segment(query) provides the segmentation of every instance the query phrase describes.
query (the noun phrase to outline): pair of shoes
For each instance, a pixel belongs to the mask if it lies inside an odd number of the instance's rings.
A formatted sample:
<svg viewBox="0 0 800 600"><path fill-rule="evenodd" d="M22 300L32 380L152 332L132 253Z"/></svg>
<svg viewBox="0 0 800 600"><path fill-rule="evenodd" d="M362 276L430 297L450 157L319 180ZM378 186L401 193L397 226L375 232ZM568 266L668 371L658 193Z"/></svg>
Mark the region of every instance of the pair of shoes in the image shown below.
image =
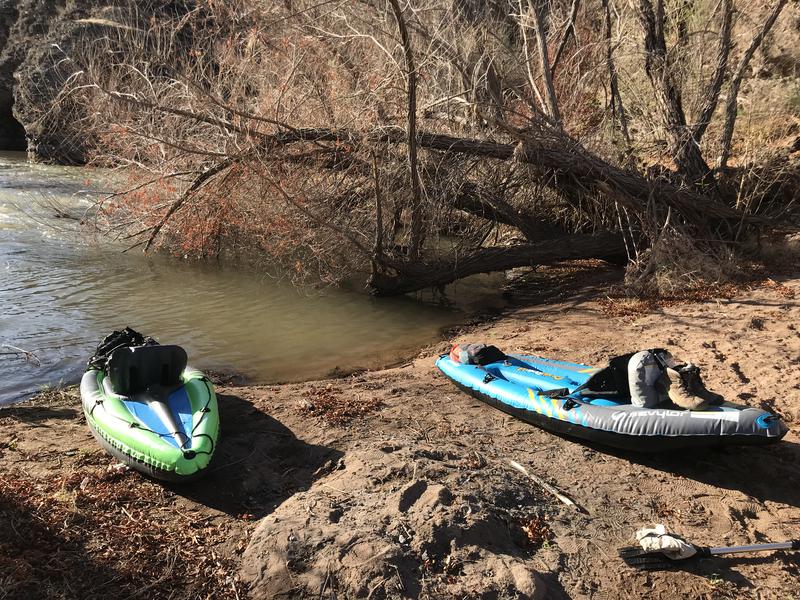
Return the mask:
<svg viewBox="0 0 800 600"><path fill-rule="evenodd" d="M678 406L691 410L699 410L711 406L721 405L724 400L723 396L707 389L700 375L700 368L690 363L665 369L670 383L668 390L668 394L671 401Z"/></svg>
<svg viewBox="0 0 800 600"><path fill-rule="evenodd" d="M690 391L701 398L710 405L716 406L721 405L724 401L724 397L720 394L711 391L707 389L700 375L700 368L690 363L683 367L682 375L688 379L688 386Z"/></svg>

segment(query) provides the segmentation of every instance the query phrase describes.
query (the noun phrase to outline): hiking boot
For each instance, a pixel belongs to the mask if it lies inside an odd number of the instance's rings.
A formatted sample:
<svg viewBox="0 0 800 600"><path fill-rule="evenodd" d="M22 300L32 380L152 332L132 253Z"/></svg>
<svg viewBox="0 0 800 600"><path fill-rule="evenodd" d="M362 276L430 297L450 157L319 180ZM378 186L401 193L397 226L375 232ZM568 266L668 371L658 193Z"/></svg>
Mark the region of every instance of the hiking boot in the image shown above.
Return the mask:
<svg viewBox="0 0 800 600"><path fill-rule="evenodd" d="M724 402L724 397L717 393L711 391L707 389L702 379L700 372L700 368L690 363L683 368L682 373L683 377L689 380L687 382L690 392L701 398L705 402L710 405L717 406Z"/></svg>
<svg viewBox="0 0 800 600"><path fill-rule="evenodd" d="M665 369L669 382L669 386L667 392L670 400L676 405L682 408L690 410L698 410L704 408L706 404L703 399L692 393L688 384L688 378L684 377L682 372L676 369L670 368Z"/></svg>
<svg viewBox="0 0 800 600"><path fill-rule="evenodd" d="M722 396L708 390L702 380L699 367L689 363L685 365L665 369L670 382L668 393L670 400L677 406L691 410L701 410L710 406L720 405L724 400Z"/></svg>

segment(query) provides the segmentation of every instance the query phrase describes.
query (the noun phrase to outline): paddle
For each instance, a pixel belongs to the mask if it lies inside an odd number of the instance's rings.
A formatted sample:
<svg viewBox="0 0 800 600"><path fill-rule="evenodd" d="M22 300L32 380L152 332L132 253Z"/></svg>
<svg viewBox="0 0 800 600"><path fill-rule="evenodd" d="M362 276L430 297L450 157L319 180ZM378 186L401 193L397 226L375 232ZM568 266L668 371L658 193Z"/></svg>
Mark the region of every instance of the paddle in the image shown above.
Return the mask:
<svg viewBox="0 0 800 600"><path fill-rule="evenodd" d="M783 550L800 550L800 539L778 543L766 543L742 546L718 547L708 547L692 545L696 553L691 556L679 558L671 558L667 553L656 551L647 551L639 547L627 547L619 550L619 555L628 565L641 570L662 570L674 568L684 561L700 557L709 557L726 554Z"/></svg>

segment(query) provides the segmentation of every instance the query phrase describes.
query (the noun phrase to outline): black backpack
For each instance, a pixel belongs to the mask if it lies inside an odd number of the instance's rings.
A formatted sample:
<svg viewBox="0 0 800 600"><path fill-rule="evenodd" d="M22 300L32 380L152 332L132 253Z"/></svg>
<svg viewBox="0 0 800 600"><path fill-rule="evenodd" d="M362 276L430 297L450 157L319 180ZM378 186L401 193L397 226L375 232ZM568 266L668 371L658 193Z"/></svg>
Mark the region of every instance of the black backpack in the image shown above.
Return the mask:
<svg viewBox="0 0 800 600"><path fill-rule="evenodd" d="M503 361L507 358L506 354L493 345L488 345L481 343L475 343L473 344L454 344L450 353L450 358L456 362L464 364L470 364L482 366L497 362Z"/></svg>

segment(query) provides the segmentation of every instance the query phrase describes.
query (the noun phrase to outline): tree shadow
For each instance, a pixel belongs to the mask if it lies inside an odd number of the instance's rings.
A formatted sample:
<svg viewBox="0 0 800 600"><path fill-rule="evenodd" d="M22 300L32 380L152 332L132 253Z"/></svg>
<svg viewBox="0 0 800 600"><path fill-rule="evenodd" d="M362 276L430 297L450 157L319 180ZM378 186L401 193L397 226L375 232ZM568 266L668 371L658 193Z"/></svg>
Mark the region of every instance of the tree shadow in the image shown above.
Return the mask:
<svg viewBox="0 0 800 600"><path fill-rule="evenodd" d="M336 466L343 453L323 446L308 444L297 438L287 427L235 395L219 395L219 401L223 431L215 458L205 477L188 485L144 481L135 473L116 475L102 468L77 471L71 478L39 479L0 472L0 597L92 599L111 597L137 598L147 589L147 597L172 598L218 597L220 581L213 578L197 578L188 561L197 559L176 550L184 545L191 546L198 531L174 526L170 517L132 517L125 507L157 505L168 511L174 504L174 495L151 501L147 494L159 495L155 487L162 486L177 495L233 515L264 516L297 491L307 489L313 480ZM74 418L75 410L20 407L9 410L19 419ZM228 561L220 568L232 568Z"/></svg>
<svg viewBox="0 0 800 600"><path fill-rule="evenodd" d="M571 597L558 579L558 573L553 571L543 572L539 571L538 575L543 584L546 591L546 598L549 600L571 600Z"/></svg>
<svg viewBox="0 0 800 600"><path fill-rule="evenodd" d="M101 598L112 592L126 591L132 593L142 584L133 585L129 577L112 567L90 559L85 542L80 535L66 536L60 534L18 498L0 494L0 539L4 540L0 548L0 578L3 582L0 598Z"/></svg>
<svg viewBox="0 0 800 600"><path fill-rule="evenodd" d="M800 477L800 444L785 440L769 446L734 446L677 451L669 454L642 454L625 451L596 447L600 451L658 470L691 479L716 487L739 491L760 501L770 501L800 507L800 489L796 483Z"/></svg>
<svg viewBox="0 0 800 600"><path fill-rule="evenodd" d="M622 282L625 270L611 263L595 264L586 264L582 261L567 261L550 267L533 269L505 284L502 289L502 296L516 307L537 306L562 302L574 306L595 298L610 285Z"/></svg>
<svg viewBox="0 0 800 600"><path fill-rule="evenodd" d="M736 568L744 566L757 566L770 564L781 561L789 572L796 574L800 568L800 557L796 554L784 552L773 552L768 554L740 556L742 555L723 556L675 561L674 567L667 569L671 572L688 573L703 577L717 579L732 583L739 589L751 589L757 586Z"/></svg>
<svg viewBox="0 0 800 600"><path fill-rule="evenodd" d="M287 498L296 492L308 489L315 478L323 475L337 464L343 453L332 448L307 443L297 438L291 430L244 399L229 393L218 397L221 428L219 442L214 458L206 474L195 482L187 483L164 484L173 492L193 501L234 516L245 514L260 518L271 512Z"/></svg>

